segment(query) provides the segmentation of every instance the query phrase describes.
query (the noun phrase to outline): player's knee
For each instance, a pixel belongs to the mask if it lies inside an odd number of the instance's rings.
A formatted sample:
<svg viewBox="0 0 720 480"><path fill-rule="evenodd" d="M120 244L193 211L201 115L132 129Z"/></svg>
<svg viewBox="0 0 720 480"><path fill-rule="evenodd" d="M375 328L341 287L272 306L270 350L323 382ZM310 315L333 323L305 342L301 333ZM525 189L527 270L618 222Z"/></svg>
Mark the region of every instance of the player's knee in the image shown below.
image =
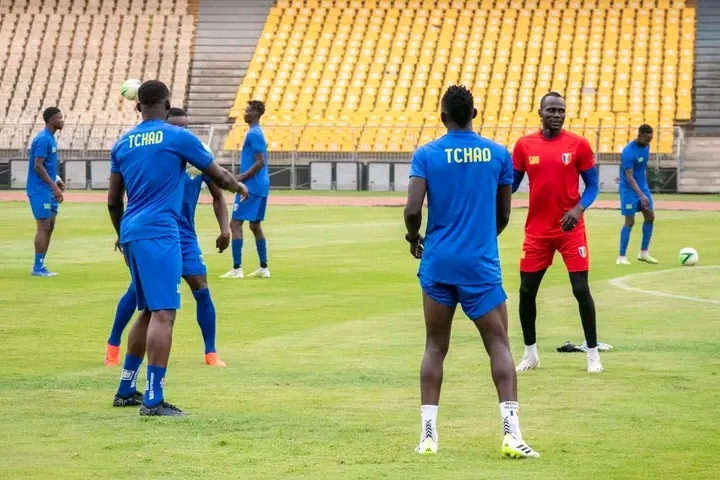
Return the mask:
<svg viewBox="0 0 720 480"><path fill-rule="evenodd" d="M158 310L152 312L152 321L160 324L172 326L174 323L176 316L176 310Z"/></svg>
<svg viewBox="0 0 720 480"><path fill-rule="evenodd" d="M653 211L648 211L644 213L644 223L649 224L650 224L654 223L655 215Z"/></svg>
<svg viewBox="0 0 720 480"><path fill-rule="evenodd" d="M589 284L584 278L580 278L571 280L573 295L580 301L585 300L592 297L591 296Z"/></svg>
<svg viewBox="0 0 720 480"><path fill-rule="evenodd" d="M239 220L232 220L230 223L230 227L233 238L242 238L242 231L243 221Z"/></svg>
<svg viewBox="0 0 720 480"><path fill-rule="evenodd" d="M632 228L633 227L635 223L635 219L634 216L626 216L625 219L625 227L630 228Z"/></svg>
<svg viewBox="0 0 720 480"><path fill-rule="evenodd" d="M263 231L262 230L261 222L249 222L249 227L252 232L255 236L262 235Z"/></svg>
<svg viewBox="0 0 720 480"><path fill-rule="evenodd" d="M526 281L521 281L519 289L519 294L521 298L526 299L532 300L537 296L538 290L538 286L528 280L524 280Z"/></svg>

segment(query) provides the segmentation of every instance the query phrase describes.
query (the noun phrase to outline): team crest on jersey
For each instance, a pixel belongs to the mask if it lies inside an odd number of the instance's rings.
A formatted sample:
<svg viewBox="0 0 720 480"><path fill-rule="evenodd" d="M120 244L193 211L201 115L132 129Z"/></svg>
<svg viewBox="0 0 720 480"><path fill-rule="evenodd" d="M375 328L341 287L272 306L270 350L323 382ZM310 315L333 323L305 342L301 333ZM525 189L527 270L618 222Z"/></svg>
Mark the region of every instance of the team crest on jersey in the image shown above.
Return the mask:
<svg viewBox="0 0 720 480"><path fill-rule="evenodd" d="M642 163L644 160L644 158L642 157L640 157L637 159L638 163Z"/></svg>
<svg viewBox="0 0 720 480"><path fill-rule="evenodd" d="M583 246L582 246L578 248L578 253L581 258L585 258L586 256L586 248Z"/></svg>
<svg viewBox="0 0 720 480"><path fill-rule="evenodd" d="M563 153L562 156L562 162L566 165L570 163L572 157L570 153Z"/></svg>

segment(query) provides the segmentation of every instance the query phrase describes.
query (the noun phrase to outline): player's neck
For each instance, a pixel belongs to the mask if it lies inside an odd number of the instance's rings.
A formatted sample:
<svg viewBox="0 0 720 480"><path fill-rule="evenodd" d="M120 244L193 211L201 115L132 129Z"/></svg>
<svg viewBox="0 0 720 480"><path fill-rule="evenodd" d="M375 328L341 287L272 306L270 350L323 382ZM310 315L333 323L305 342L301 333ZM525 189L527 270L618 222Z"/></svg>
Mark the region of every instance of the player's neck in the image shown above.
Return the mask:
<svg viewBox="0 0 720 480"><path fill-rule="evenodd" d="M45 128L52 134L54 135L56 133L57 129L52 125L46 124Z"/></svg>
<svg viewBox="0 0 720 480"><path fill-rule="evenodd" d="M541 131L542 136L547 139L549 140L557 138L562 132L562 128L556 131L550 130L552 129L543 128Z"/></svg>

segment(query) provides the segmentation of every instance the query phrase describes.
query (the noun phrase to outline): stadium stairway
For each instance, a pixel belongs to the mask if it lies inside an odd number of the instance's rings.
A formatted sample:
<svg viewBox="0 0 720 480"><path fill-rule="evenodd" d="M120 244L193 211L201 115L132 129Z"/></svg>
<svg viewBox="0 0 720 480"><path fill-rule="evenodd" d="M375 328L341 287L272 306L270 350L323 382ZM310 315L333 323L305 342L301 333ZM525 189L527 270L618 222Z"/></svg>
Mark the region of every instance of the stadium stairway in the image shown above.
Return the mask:
<svg viewBox="0 0 720 480"><path fill-rule="evenodd" d="M720 163L720 32L717 27L720 22L720 2L712 0L697 1L694 75L693 104L695 125L685 137L684 156L682 169L679 176L678 188L680 192L720 193L720 171L717 167Z"/></svg>
<svg viewBox="0 0 720 480"><path fill-rule="evenodd" d="M190 122L194 124L224 123L228 120L227 113L231 107L236 96L238 87L252 58L257 43L274 0L200 0L197 19L195 42L190 71L189 90L187 101L187 111Z"/></svg>

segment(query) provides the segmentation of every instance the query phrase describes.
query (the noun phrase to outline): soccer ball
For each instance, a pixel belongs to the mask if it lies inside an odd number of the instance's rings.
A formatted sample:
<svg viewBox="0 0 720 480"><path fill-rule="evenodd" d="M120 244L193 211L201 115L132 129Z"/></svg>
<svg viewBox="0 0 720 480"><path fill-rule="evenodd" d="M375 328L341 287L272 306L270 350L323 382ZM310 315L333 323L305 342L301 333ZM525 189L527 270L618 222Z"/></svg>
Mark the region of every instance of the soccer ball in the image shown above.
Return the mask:
<svg viewBox="0 0 720 480"><path fill-rule="evenodd" d="M203 174L204 173L197 168L188 163L186 166L186 172L193 177L198 176ZM212 150L209 145L208 145L204 142L202 142L203 147L212 155Z"/></svg>
<svg viewBox="0 0 720 480"><path fill-rule="evenodd" d="M693 266L698 262L699 258L698 252L694 249L690 247L686 247L679 251L678 257L679 263L684 266Z"/></svg>
<svg viewBox="0 0 720 480"><path fill-rule="evenodd" d="M132 101L136 100L137 96L137 92L141 84L140 80L134 79L128 79L122 84L121 88L121 92L122 96L128 100Z"/></svg>

